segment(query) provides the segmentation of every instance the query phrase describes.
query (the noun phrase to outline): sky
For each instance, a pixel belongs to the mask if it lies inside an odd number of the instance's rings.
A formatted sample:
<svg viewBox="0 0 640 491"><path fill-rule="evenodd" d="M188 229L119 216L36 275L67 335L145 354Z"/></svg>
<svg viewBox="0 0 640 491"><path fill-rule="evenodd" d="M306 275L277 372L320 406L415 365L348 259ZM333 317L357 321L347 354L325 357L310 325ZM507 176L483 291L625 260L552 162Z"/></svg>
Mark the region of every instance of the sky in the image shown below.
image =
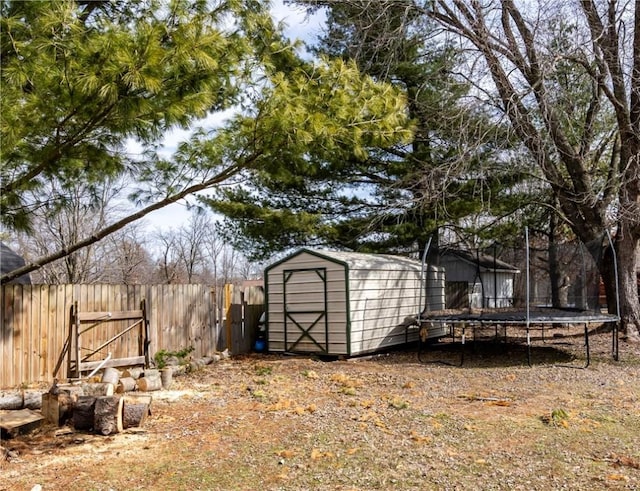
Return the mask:
<svg viewBox="0 0 640 491"><path fill-rule="evenodd" d="M309 17L305 10L299 6L285 5L283 0L272 0L272 11L275 22L283 22L286 34L290 39L313 40L320 34L320 28L325 18L322 12ZM190 213L187 209L185 200L148 214L143 220L146 229L152 231L179 227L190 219ZM167 154L171 154L178 144L189 137L191 131L178 129L168 133L163 142ZM204 127L215 127L231 115L232 111L219 114L212 114L198 125ZM132 154L140 154L142 148L133 141L129 145L128 152ZM189 202L196 203L192 197Z"/></svg>

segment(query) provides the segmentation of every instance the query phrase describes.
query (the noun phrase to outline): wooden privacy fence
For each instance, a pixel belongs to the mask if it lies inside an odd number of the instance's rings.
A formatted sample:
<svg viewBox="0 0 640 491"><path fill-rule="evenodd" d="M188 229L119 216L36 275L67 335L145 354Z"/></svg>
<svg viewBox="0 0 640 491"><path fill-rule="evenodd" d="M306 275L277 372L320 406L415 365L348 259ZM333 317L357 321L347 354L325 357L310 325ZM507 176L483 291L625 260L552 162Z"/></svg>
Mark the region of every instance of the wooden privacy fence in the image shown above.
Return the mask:
<svg viewBox="0 0 640 491"><path fill-rule="evenodd" d="M3 285L1 289L2 313L0 321L0 389L36 382L51 382L69 333L72 307L77 303L78 313L132 311L140 308L141 300L145 301L149 332L149 351L151 358L158 350L177 351L193 346L192 356L201 357L227 348L233 355L250 351L255 339L258 319L264 308L264 298L260 287L243 288L235 285L227 285L217 303L214 288L205 285ZM138 354L139 339L133 330L130 336L122 336L107 344L90 357L88 361L103 360L108 357L123 358ZM127 320L98 324L85 335L82 343L88 350L99 347L127 328ZM61 379L67 378L67 362L63 359L57 377Z"/></svg>

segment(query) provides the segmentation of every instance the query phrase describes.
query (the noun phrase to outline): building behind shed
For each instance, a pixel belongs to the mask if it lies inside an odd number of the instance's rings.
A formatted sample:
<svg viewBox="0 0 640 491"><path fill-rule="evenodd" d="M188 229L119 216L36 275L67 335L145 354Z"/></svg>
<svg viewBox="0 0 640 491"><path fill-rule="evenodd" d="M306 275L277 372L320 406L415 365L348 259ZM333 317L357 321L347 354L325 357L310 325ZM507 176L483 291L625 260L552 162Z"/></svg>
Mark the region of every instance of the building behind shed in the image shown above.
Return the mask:
<svg viewBox="0 0 640 491"><path fill-rule="evenodd" d="M315 353L329 355L354 356L383 350L418 340L417 328L407 328L407 318L415 317L426 306L432 310L444 309L444 272L440 269L432 267L425 271L419 261L399 256L302 249L269 266L265 272L268 351L274 352ZM430 331L430 337L438 337L448 334L443 329Z"/></svg>
<svg viewBox="0 0 640 491"><path fill-rule="evenodd" d="M516 275L520 273L519 269L494 257L461 250L445 249L440 252L438 263L446 272L446 307L451 309L468 308L503 308L513 306L514 298L514 283Z"/></svg>
<svg viewBox="0 0 640 491"><path fill-rule="evenodd" d="M5 275L25 266L26 264L24 258L15 252L4 243L0 241L0 274ZM31 284L30 274L24 274L14 279L9 283L20 284Z"/></svg>

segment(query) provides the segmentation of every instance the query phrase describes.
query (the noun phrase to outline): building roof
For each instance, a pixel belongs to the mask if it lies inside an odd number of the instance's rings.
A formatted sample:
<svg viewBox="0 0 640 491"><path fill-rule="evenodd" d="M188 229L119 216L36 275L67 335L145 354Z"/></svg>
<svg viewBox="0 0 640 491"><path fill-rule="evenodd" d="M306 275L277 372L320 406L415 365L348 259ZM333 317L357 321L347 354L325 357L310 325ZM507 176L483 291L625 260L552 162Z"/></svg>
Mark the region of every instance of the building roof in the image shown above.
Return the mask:
<svg viewBox="0 0 640 491"><path fill-rule="evenodd" d="M24 259L2 242L0 242L0 274L4 275L24 266L26 264ZM10 283L26 284L31 284L30 276L27 274L19 277L11 281Z"/></svg>
<svg viewBox="0 0 640 491"><path fill-rule="evenodd" d="M451 257L471 264L479 267L482 272L491 272L495 271L503 272L518 273L521 271L516 267L498 259L493 256L462 250L454 249L441 249L440 254L441 257Z"/></svg>

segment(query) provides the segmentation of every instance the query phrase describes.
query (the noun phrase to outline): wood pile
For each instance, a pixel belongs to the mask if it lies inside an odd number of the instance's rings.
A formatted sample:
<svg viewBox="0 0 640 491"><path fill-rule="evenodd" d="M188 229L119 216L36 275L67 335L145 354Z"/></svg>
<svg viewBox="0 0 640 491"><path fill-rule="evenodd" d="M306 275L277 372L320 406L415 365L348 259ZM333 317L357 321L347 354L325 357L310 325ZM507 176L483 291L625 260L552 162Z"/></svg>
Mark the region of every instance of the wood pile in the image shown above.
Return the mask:
<svg viewBox="0 0 640 491"><path fill-rule="evenodd" d="M78 431L91 431L105 436L120 432L128 428L141 426L151 412L152 396L143 394L113 394L113 383L96 383L77 386L56 385L48 392L42 395L42 414L47 421L59 426L69 423Z"/></svg>

